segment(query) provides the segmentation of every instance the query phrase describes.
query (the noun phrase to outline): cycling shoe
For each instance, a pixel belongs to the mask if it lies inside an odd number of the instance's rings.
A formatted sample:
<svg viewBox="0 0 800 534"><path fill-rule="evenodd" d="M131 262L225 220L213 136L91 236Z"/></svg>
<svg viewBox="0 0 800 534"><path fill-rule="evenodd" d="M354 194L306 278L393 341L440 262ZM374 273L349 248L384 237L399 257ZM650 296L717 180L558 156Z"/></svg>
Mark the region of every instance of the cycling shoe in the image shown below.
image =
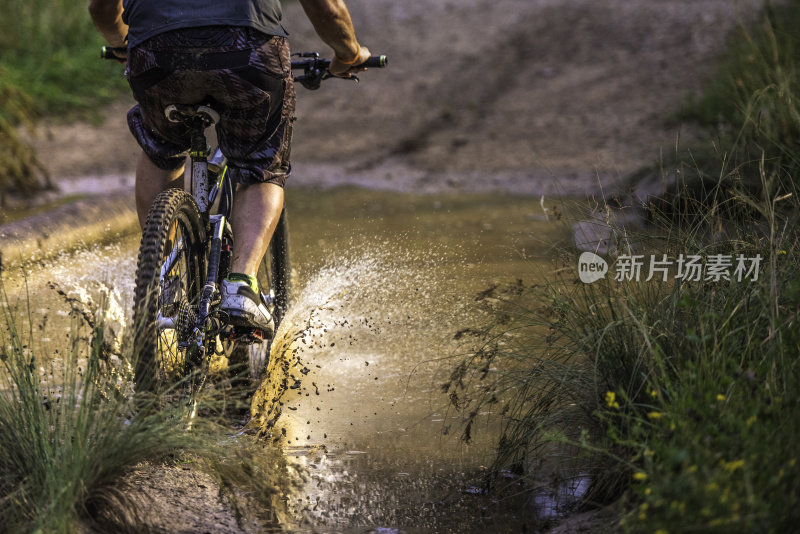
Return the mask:
<svg viewBox="0 0 800 534"><path fill-rule="evenodd" d="M251 328L261 330L266 338L271 338L274 333L274 321L258 291L254 290L249 282L241 279L233 280L225 279L222 284L220 309L229 315L230 323L239 328Z"/></svg>

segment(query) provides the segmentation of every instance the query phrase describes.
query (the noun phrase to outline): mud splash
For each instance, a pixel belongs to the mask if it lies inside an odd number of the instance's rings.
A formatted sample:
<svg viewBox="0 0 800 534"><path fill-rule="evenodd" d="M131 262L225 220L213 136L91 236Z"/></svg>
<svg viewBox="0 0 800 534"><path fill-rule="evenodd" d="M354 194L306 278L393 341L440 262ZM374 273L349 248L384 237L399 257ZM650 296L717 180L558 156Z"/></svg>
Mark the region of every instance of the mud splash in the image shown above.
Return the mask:
<svg viewBox="0 0 800 534"><path fill-rule="evenodd" d="M4 272L2 284L4 293L3 303L17 319L17 327L29 329L30 341L41 355L51 355L58 360L59 350L70 335L86 333L95 324L104 324L104 343L111 354L122 355L126 330L131 321L132 310L131 306L136 257L131 248L133 241L129 238L118 243L93 247L63 254L47 261L28 262L22 267L14 267Z"/></svg>
<svg viewBox="0 0 800 534"><path fill-rule="evenodd" d="M442 272L443 258L408 250L397 251L398 245L386 242L355 255L332 258L295 292L295 297L273 343L267 378L254 395L251 424L264 434L275 435L274 424L287 405L292 409L293 401L284 398L287 392L296 392L293 397L319 396L335 391L337 378L360 374L374 381L393 379L414 380L420 365L434 364L437 359L450 355L453 348L448 335L456 325L470 320L476 310L470 308L471 295L448 288ZM286 436L284 427L279 433Z"/></svg>
<svg viewBox="0 0 800 534"><path fill-rule="evenodd" d="M489 465L493 435L486 412L481 442L465 445L449 430L458 424L438 386L449 375L453 353L465 349L453 335L459 328L476 320L479 313L471 287L469 262L457 250L421 251L404 250L396 242L374 245L353 255L332 258L295 291L295 298L274 342L267 377L253 396L251 425L267 438L281 445L288 459L308 476L304 486L289 499L298 528L312 524L316 532L361 526L393 533L409 526L446 531L463 531L465 526L487 521L496 526L498 519L474 506L477 500L489 505L487 497L471 495L466 489L482 476L482 465ZM500 522L515 521L512 514L503 512Z"/></svg>

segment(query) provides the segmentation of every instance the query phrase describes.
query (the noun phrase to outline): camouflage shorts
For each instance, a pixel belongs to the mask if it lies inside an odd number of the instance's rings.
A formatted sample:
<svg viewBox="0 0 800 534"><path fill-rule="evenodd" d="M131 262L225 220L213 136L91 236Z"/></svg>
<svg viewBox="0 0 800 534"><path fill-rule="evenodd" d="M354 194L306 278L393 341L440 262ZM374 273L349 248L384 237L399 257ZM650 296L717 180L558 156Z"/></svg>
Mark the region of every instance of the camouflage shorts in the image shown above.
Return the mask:
<svg viewBox="0 0 800 534"><path fill-rule="evenodd" d="M146 154L159 169L178 170L184 163L190 147L189 132L185 126L167 121L164 108L170 104L192 104L209 103L221 116L216 128L219 147L228 159L229 175L235 182L246 184L268 182L283 186L290 170L290 147L295 99L288 42L285 37L269 36L248 28L224 27L208 27L172 31L155 36L129 51L127 76L138 104L128 112L128 123L131 131Z"/></svg>

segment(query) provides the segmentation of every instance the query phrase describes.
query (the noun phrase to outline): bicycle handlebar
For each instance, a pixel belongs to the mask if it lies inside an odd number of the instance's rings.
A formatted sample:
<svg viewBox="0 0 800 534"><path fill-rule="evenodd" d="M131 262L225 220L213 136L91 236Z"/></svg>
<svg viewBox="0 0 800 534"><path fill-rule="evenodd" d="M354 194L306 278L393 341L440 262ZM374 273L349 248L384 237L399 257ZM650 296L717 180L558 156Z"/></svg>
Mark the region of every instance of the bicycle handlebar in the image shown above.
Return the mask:
<svg viewBox="0 0 800 534"><path fill-rule="evenodd" d="M119 47L101 46L101 59L110 59L117 60L121 58L114 54L116 53L124 57L127 52L127 47Z"/></svg>
<svg viewBox="0 0 800 534"><path fill-rule="evenodd" d="M303 73L299 75L295 75L294 79L308 89L315 90L319 88L322 80L336 77L330 73L329 68L331 60L320 58L318 52L305 52L293 54L304 59L292 60L292 69L303 69ZM364 62L354 66L368 68L383 68L387 66L388 62L387 56L383 55L376 55L369 58ZM358 78L354 75L349 78L341 78L344 79L351 79L357 82Z"/></svg>
<svg viewBox="0 0 800 534"><path fill-rule="evenodd" d="M322 80L335 77L329 71L331 60L321 58L317 52L304 52L293 54L303 59L291 61L291 70L302 69L304 73L294 76L294 79L308 89L314 90L319 88ZM115 47L103 46L101 49L101 58L108 59L118 60L126 55L127 49L123 47ZM387 56L383 55L376 55L371 57L356 67L373 68L383 68L387 66L388 62ZM353 76L350 78L342 78L358 81L357 77Z"/></svg>
<svg viewBox="0 0 800 534"><path fill-rule="evenodd" d="M309 67L313 68L326 69L330 66L331 60L320 58L316 52L300 53L294 55L306 59L296 60L292 60L292 69L305 69ZM387 56L383 55L376 55L369 58L364 62L354 66L369 68L383 68L387 66L388 62Z"/></svg>

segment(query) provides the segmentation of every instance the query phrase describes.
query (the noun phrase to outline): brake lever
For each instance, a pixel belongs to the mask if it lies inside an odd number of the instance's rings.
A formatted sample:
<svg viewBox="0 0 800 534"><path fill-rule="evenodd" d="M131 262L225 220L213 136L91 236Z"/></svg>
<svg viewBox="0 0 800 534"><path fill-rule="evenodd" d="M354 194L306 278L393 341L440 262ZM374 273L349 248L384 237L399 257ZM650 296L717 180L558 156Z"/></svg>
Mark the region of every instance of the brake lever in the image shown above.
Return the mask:
<svg viewBox="0 0 800 534"><path fill-rule="evenodd" d="M326 70L326 74L322 77L322 81L323 80L331 78L335 78L343 80L348 80L356 82L354 83L359 83L360 81L358 77L354 74L352 74L348 77L334 76L336 75L331 74L329 70Z"/></svg>

